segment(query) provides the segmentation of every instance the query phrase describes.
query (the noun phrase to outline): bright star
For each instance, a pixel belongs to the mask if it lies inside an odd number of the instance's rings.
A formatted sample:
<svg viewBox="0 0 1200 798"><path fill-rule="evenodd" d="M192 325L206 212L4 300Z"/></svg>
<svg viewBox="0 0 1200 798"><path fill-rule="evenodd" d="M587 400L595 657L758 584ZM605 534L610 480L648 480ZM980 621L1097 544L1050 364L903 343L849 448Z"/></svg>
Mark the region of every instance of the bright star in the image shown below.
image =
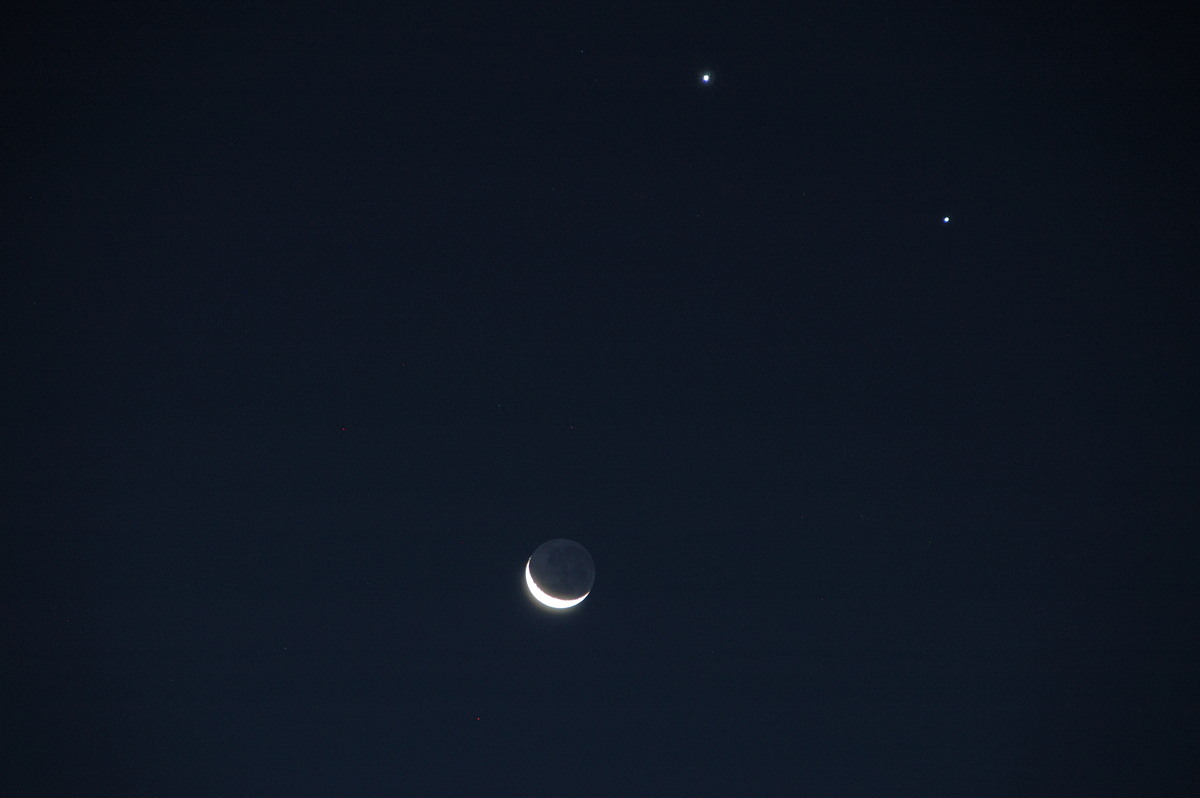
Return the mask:
<svg viewBox="0 0 1200 798"><path fill-rule="evenodd" d="M947 225L950 221L950 217L948 216L944 216L946 217L943 217L942 222Z"/></svg>
<svg viewBox="0 0 1200 798"><path fill-rule="evenodd" d="M712 76L710 72L705 72L701 74L700 79L703 84L708 84L711 82Z"/></svg>

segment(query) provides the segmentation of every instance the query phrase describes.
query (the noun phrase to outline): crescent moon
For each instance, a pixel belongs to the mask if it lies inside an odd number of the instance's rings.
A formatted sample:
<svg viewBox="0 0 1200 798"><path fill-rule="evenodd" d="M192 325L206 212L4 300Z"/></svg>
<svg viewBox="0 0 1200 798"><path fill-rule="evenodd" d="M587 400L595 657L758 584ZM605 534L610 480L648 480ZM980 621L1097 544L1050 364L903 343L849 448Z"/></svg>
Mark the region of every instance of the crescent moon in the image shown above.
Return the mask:
<svg viewBox="0 0 1200 798"><path fill-rule="evenodd" d="M548 607L556 609L565 609L577 605L587 597L588 593L573 599L560 599L549 595L540 589L536 584L532 576L530 568L532 557L527 562L525 574L527 586L532 596L539 602Z"/></svg>

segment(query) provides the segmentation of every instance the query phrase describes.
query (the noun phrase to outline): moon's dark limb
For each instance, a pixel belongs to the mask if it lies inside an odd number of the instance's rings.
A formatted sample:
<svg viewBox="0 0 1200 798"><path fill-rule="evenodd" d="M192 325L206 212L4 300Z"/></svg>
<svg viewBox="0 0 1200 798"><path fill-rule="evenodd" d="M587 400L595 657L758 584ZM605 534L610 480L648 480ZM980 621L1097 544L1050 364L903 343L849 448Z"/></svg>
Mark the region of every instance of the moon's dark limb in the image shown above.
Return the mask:
<svg viewBox="0 0 1200 798"><path fill-rule="evenodd" d="M534 551L529 563L530 573L538 588L554 598L569 600L581 598L589 593L593 585L595 573L594 563L588 551L578 543L565 539L555 539L545 542Z"/></svg>

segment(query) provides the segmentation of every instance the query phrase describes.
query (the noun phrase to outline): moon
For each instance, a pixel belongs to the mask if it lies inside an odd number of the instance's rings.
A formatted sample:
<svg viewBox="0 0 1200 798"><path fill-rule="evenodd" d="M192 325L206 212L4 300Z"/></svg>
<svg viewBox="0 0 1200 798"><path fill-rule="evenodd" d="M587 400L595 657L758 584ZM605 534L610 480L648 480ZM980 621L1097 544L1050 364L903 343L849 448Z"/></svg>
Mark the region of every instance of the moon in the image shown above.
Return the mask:
<svg viewBox="0 0 1200 798"><path fill-rule="evenodd" d="M527 562L525 570L526 584L531 596L544 606L559 610L570 608L582 602L590 593L595 577L594 562L586 549L576 542L565 539L556 539L545 542L537 548Z"/></svg>

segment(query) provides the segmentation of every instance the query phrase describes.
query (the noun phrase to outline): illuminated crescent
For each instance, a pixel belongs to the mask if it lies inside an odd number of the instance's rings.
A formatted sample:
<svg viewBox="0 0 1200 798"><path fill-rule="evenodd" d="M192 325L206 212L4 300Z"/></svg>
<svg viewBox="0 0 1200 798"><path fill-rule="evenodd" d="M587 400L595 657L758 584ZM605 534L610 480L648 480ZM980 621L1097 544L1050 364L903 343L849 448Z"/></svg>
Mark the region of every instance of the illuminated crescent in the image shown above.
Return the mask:
<svg viewBox="0 0 1200 798"><path fill-rule="evenodd" d="M532 558L527 562L525 574L527 586L532 596L539 602L548 607L556 609L565 609L577 605L587 597L588 593L573 599L560 599L549 595L539 588L536 584L531 574L530 565Z"/></svg>

